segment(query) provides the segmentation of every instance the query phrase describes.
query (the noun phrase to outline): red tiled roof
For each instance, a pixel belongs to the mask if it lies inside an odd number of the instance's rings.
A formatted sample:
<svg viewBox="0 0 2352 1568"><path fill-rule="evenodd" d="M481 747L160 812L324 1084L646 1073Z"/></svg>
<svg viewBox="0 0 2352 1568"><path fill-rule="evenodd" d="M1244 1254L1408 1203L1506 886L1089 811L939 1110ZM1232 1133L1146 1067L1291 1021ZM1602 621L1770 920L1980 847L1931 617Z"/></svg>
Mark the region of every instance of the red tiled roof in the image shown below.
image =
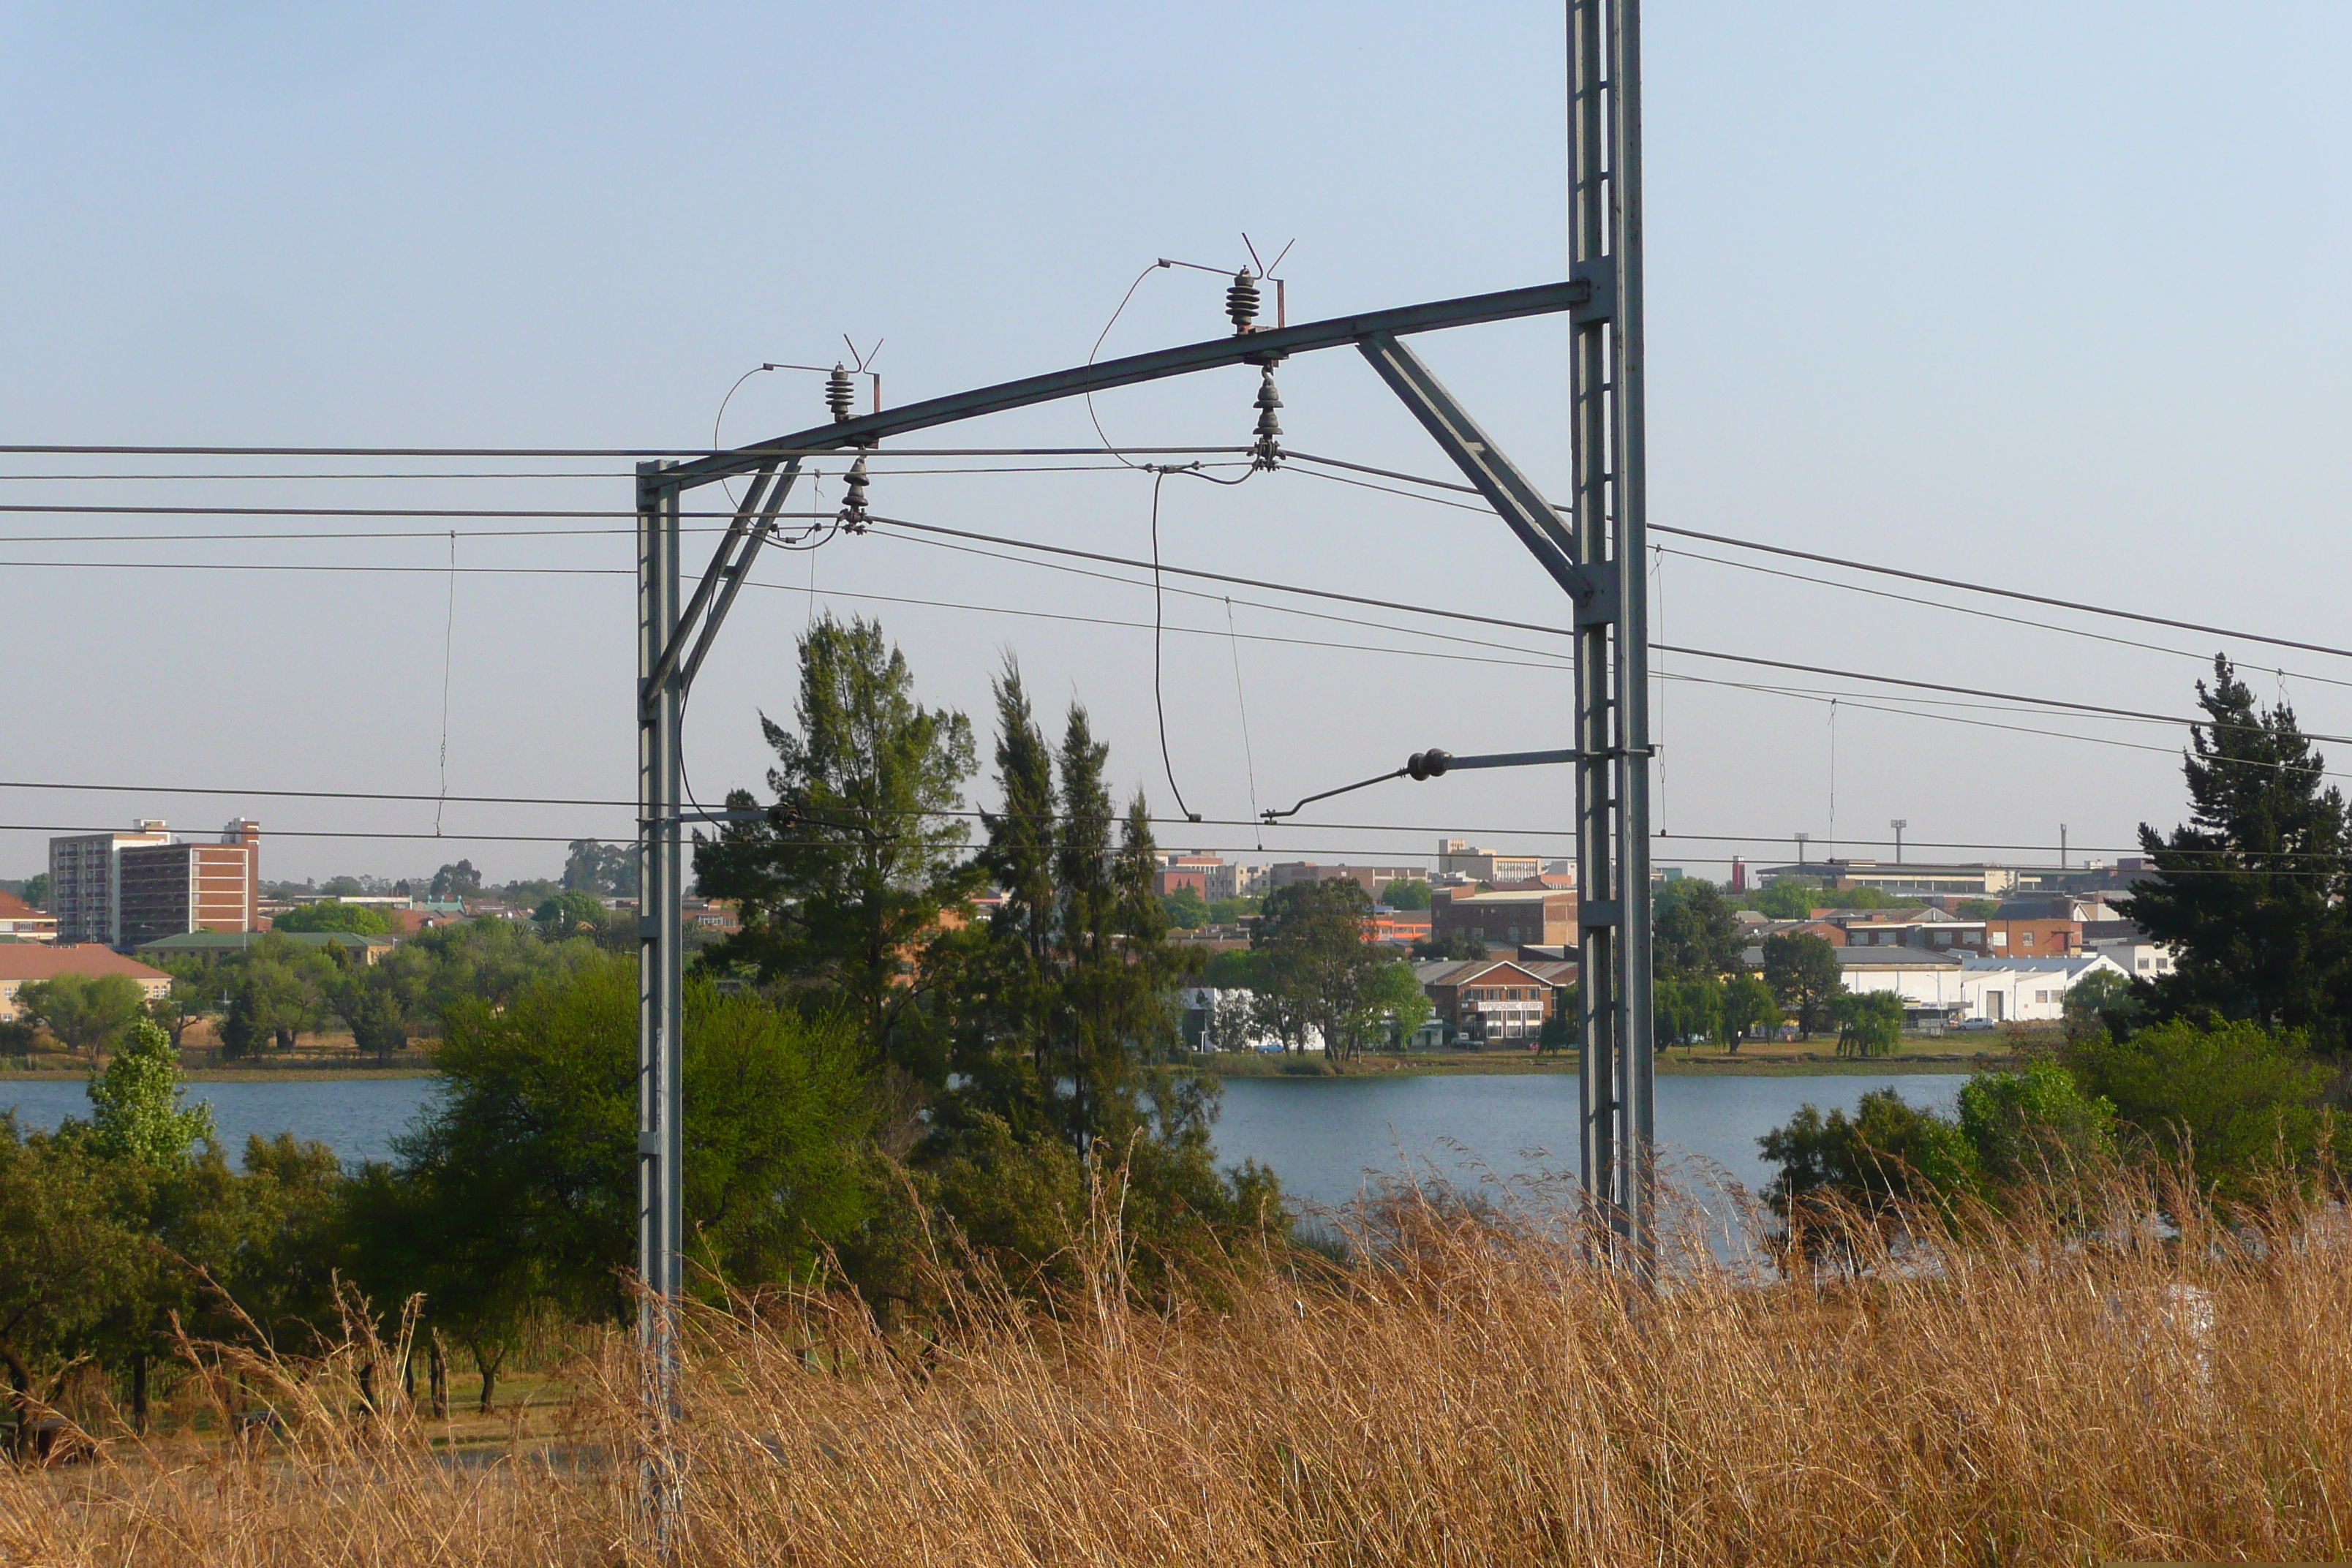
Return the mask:
<svg viewBox="0 0 2352 1568"><path fill-rule="evenodd" d="M16 921L50 919L46 913L28 903L19 896L0 889L0 920Z"/></svg>
<svg viewBox="0 0 2352 1568"><path fill-rule="evenodd" d="M0 982L35 982L50 980L63 974L91 975L121 974L142 981L168 980L169 974L98 944L0 943Z"/></svg>

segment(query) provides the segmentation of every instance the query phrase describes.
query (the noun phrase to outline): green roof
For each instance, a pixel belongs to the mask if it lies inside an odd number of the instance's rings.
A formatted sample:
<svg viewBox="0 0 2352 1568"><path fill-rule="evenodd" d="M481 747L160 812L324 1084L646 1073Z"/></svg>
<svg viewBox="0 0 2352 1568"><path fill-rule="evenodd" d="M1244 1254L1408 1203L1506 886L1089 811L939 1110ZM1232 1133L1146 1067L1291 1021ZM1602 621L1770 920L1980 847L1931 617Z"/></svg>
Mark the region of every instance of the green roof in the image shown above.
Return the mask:
<svg viewBox="0 0 2352 1568"><path fill-rule="evenodd" d="M291 942L318 948L335 946L355 949L389 944L389 938L342 931L286 931L243 933L201 930L167 936L137 945L133 951L143 953L206 955L245 951L267 934Z"/></svg>

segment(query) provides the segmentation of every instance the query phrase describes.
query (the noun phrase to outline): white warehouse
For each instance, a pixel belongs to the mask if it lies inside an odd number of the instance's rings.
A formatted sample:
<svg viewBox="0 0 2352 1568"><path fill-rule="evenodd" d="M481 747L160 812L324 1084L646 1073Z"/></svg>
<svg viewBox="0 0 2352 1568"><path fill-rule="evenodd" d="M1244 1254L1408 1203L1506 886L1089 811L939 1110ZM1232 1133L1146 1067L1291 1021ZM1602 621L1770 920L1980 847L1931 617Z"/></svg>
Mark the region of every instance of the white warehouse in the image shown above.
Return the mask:
<svg viewBox="0 0 2352 1568"><path fill-rule="evenodd" d="M2128 972L2105 954L2048 959L1985 958L1922 949L1853 947L1838 949L1846 989L1856 993L1892 992L1902 995L1907 1010L1954 1013L1960 1018L2001 1022L2059 1021L2067 992L2089 974L2102 970L2128 979Z"/></svg>

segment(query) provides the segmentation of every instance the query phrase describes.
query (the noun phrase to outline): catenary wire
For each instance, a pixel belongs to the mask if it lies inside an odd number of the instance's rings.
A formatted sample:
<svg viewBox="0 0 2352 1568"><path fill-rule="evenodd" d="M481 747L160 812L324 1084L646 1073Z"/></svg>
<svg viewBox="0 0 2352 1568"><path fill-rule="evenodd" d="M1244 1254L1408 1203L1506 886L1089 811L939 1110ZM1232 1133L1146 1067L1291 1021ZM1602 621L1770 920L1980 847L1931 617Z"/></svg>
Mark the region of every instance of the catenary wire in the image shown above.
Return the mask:
<svg viewBox="0 0 2352 1568"><path fill-rule="evenodd" d="M2210 719L2193 719L2025 693L2008 692L1654 642L1654 651L1924 690L2024 703L2059 710L2171 725L2214 725ZM373 563L0 561L0 568L422 574L441 574L447 567ZM1555 626L1192 568L1163 566L1168 573L1338 602L1552 636L1573 635ZM878 516L874 521L928 533L973 540L1147 570L1150 563L1131 558ZM463 574L635 577L627 568L511 566L479 566L457 569ZM2352 738L2312 731L2305 739L2352 745Z"/></svg>
<svg viewBox="0 0 2352 1568"><path fill-rule="evenodd" d="M367 791L341 791L80 784L51 781L0 780L0 789L69 793L97 793L430 804L441 798L432 794ZM1285 822L1284 828L1294 831L1364 833L1469 834L1519 837L1573 837L1573 827L1526 827L1433 823L1346 823ZM636 802L615 799L451 795L451 804L504 805L635 810ZM1906 836L1906 847L2004 853L2042 853L2053 847L2040 844L1924 840ZM976 820L1018 815L1024 820L1068 821L1067 812L1013 814L972 808L911 808L885 814ZM1657 836L1673 842L1775 845L1787 841L1787 834L1672 833ZM1241 828L1265 826L1252 820L1208 818L1197 820L1151 814L1154 825ZM4 831L110 832L117 826L70 827L0 825ZM2121 848L2094 845L2074 847L2083 854L2144 854L2139 845ZM336 837L325 830L269 830L277 837ZM2319 856L2319 852L2229 850L2234 855ZM1892 847L1894 840L1848 839L1856 847ZM1391 852L1426 858L1426 849ZM483 836L447 833L452 838ZM592 835L572 834L564 838L588 837ZM711 826L688 820L687 826ZM428 833L401 837L434 837ZM1353 846L1349 852L1369 852Z"/></svg>
<svg viewBox="0 0 2352 1568"><path fill-rule="evenodd" d="M1937 586L2241 640L2252 641L2336 657L2352 658L2352 649L2227 628L1916 572L1654 522L1647 525L1650 531L1906 579ZM1433 489L1475 494L1471 486L1285 449L1286 458L1370 473ZM1449 502L1381 486L1364 486L1389 493L1486 513L1487 507ZM1315 474L1312 469L1292 469L1316 477L1349 483L1340 475Z"/></svg>

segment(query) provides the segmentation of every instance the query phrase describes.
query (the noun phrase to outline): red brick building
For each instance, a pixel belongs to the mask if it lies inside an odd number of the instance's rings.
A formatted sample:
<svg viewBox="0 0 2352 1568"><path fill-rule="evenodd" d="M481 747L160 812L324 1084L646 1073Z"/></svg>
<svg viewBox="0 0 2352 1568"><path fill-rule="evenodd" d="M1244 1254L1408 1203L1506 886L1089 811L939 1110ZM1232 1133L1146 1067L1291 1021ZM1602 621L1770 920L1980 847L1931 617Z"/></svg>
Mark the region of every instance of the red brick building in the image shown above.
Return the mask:
<svg viewBox="0 0 2352 1568"><path fill-rule="evenodd" d="M1523 890L1475 892L1439 889L1433 897L1433 936L1441 942L1455 933L1473 937L1489 946L1574 946L1578 941L1576 892L1538 889Z"/></svg>
<svg viewBox="0 0 2352 1568"><path fill-rule="evenodd" d="M126 847L120 852L118 945L130 948L163 937L197 931L239 933L259 930L258 892L259 831L257 822L230 822L218 844L181 842Z"/></svg>

